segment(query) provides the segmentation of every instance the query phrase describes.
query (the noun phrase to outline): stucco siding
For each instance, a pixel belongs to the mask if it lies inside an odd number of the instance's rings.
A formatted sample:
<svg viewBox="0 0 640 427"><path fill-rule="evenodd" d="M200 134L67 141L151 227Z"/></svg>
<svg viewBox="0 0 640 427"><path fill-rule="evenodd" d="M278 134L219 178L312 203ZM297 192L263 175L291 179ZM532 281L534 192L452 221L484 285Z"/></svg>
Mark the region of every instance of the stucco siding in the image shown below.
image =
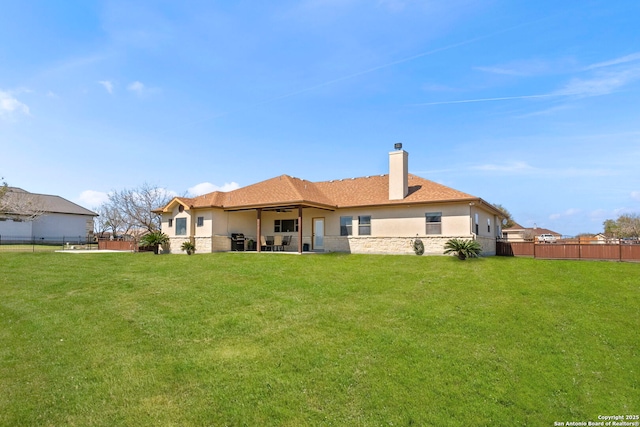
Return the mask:
<svg viewBox="0 0 640 427"><path fill-rule="evenodd" d="M417 236L424 242L426 255L443 254L445 242L452 238L470 239L474 237L476 213L478 218L478 238L483 248L483 255L495 255L495 225L496 217L479 207L471 206L467 203L443 203L426 205L349 209L342 209L334 211L304 208L302 221L303 243L308 243L311 249L319 249L313 247L312 237L314 219L324 218L324 251L334 252L407 254L414 254L411 242ZM173 214L173 227L168 229L167 233L171 239L171 252L180 253L179 247L189 236L175 236L176 218L187 218L187 230L191 230L198 253L229 251L231 247L231 233L243 233L245 238L260 242L257 233L257 211L226 212L221 209L200 209L190 214L188 211L180 212L175 208L175 212L163 216L163 227L168 221L169 217ZM266 236L291 236L291 242L285 251L298 251L298 232L276 232L274 226L276 220L294 220L298 218L297 208L287 212L263 211L261 215L261 235ZM441 234L427 234L426 213L441 213ZM340 219L344 216L352 217L352 236L340 236ZM362 216L371 216L370 235L360 235L358 220ZM191 226L199 215L205 219L202 227Z"/></svg>

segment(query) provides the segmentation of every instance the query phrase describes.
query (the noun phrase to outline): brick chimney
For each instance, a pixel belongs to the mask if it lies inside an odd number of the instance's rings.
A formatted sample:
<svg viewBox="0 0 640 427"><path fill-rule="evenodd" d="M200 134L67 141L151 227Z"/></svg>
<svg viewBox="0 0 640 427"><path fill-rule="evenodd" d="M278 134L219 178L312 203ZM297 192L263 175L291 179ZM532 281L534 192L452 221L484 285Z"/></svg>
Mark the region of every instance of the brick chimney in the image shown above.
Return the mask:
<svg viewBox="0 0 640 427"><path fill-rule="evenodd" d="M389 200L403 200L408 194L408 152L402 150L402 144L398 143L395 145L396 151L389 152Z"/></svg>

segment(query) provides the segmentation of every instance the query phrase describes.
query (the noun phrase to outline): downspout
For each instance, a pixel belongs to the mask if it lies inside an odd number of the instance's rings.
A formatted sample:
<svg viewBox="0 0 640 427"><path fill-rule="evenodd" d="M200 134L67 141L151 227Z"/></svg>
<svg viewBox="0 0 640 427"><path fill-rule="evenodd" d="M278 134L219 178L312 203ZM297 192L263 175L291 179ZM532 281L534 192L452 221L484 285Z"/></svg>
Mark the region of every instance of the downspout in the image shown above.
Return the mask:
<svg viewBox="0 0 640 427"><path fill-rule="evenodd" d="M298 206L298 225L299 229L298 234L298 253L303 253L303 241L302 243L303 235L303 231L302 210L302 206Z"/></svg>
<svg viewBox="0 0 640 427"><path fill-rule="evenodd" d="M476 204L474 202L470 202L469 205L469 217L470 233L471 237L472 235L473 240L476 240L476 235L474 231L474 219L473 215L472 208Z"/></svg>

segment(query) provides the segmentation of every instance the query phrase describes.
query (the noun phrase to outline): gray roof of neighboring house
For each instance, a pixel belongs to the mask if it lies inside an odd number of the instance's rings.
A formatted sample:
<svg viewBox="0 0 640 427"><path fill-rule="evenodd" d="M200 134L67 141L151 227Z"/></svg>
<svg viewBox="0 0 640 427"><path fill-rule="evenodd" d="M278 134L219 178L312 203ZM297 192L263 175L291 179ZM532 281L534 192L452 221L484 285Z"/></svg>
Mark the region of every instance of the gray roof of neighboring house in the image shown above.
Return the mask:
<svg viewBox="0 0 640 427"><path fill-rule="evenodd" d="M562 234L545 228L536 227L536 228L527 227L523 227L516 223L515 227L508 228L501 230L504 232L527 231L531 231L532 232L536 235L545 234L550 234L558 236L562 236Z"/></svg>
<svg viewBox="0 0 640 427"><path fill-rule="evenodd" d="M98 214L59 196L31 193L19 188L13 187L8 187L5 197L9 198L14 197L20 197L25 194L28 197L32 197L33 204L37 206L39 210L48 213L55 213L94 216L98 216ZM20 214L20 212L10 212L14 214Z"/></svg>

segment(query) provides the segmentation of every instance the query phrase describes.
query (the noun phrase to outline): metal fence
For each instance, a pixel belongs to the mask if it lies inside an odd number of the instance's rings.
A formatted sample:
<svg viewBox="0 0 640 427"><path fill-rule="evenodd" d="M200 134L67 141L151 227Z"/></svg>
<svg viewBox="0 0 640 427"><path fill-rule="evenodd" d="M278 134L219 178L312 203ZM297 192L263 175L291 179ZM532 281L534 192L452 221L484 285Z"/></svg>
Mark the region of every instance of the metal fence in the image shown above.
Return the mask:
<svg viewBox="0 0 640 427"><path fill-rule="evenodd" d="M0 235L0 252L44 252L67 249L97 249L98 245L93 236L49 236L45 237L41 236L28 236Z"/></svg>
<svg viewBox="0 0 640 427"><path fill-rule="evenodd" d="M621 241L615 244L599 243L562 243L510 242L498 241L496 247L496 254L499 256L525 256L546 259L577 259L600 260L633 261L640 261L640 244L637 242L629 242Z"/></svg>

